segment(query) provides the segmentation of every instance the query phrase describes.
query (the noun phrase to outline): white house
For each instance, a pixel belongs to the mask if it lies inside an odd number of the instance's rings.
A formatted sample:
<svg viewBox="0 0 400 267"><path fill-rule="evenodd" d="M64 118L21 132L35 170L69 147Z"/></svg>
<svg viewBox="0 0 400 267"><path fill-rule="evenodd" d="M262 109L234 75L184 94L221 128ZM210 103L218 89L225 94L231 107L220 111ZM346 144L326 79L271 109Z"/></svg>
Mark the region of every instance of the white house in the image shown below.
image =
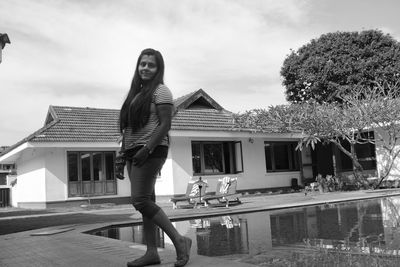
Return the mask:
<svg viewBox="0 0 400 267"><path fill-rule="evenodd" d="M301 152L294 150L301 135L297 133L281 133L272 127L270 132L258 133L244 129L238 130L234 126L232 113L224 109L201 89L174 100L178 111L173 120L170 135L171 144L167 160L156 183L156 195L169 196L185 193L188 180L201 177L209 182L209 191L215 191L218 178L229 176L238 177L238 191L248 191L287 187L291 187L294 178L300 185L314 177L316 173L330 173L330 166L324 166L322 160L331 157L332 152L327 156L323 147L315 151L305 150ZM15 164L17 171L11 192L13 206L29 208L44 208L53 205L65 205L85 201L89 198L94 202L105 202L128 203L130 195L129 179L116 180L113 168L115 156L119 149L118 138L118 122L119 110L54 106L50 106L45 122L44 127L9 148L0 155L0 164Z"/></svg>

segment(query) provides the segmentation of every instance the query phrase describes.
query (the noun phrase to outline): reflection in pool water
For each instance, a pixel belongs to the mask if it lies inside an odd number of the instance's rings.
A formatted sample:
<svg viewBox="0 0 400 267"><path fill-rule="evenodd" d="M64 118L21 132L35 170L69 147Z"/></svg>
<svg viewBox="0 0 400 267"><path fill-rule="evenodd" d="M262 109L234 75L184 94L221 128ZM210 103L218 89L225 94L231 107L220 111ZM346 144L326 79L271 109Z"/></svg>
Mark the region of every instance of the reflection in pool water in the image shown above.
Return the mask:
<svg viewBox="0 0 400 267"><path fill-rule="evenodd" d="M306 248L310 247L362 252L360 253L382 253L399 255L400 242L400 196L350 202L346 203L313 206L275 211L259 212L194 219L174 222L179 232L191 237L194 242L192 251L205 256L218 256L240 254L256 254L278 248L287 247ZM92 234L138 243L145 243L141 224L122 227L91 231ZM168 237L159 229L158 236L158 247L165 247L165 243L172 244Z"/></svg>

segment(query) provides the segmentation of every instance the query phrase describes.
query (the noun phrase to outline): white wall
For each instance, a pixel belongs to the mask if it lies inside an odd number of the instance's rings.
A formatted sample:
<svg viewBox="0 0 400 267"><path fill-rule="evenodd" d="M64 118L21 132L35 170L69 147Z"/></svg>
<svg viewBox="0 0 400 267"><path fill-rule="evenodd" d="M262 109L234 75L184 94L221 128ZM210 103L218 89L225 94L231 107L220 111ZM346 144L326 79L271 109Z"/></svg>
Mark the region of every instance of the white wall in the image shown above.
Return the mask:
<svg viewBox="0 0 400 267"><path fill-rule="evenodd" d="M124 197L129 196L130 198L131 194L130 182L129 177L126 168L125 169L125 176L124 174L125 179L121 180L117 179L117 195L113 195L115 198L115 196L120 197Z"/></svg>
<svg viewBox="0 0 400 267"><path fill-rule="evenodd" d="M68 151L106 151L103 149L99 149L87 148L84 147L80 148L74 148L73 150L65 148L43 148L43 155L45 159L45 163L46 189L47 201L64 201L70 199L79 199L79 197L71 198L68 197L67 154ZM112 195L93 197L96 198L113 197L130 196L130 185L129 178L126 172L126 178L123 180L117 180L117 195Z"/></svg>
<svg viewBox="0 0 400 267"><path fill-rule="evenodd" d="M238 177L238 190L249 190L290 186L292 178L300 177L300 172L272 173L267 173L265 164L264 141L280 141L297 140L293 138L269 138L262 136L255 136L250 143L248 134L224 133L212 133L206 132L207 138L202 131L188 136L171 136L171 145L168 157L161 171L161 175L156 184L156 195L164 195L185 194L189 179L197 180L199 176L193 176L191 142L196 141L241 141L243 156L243 173L228 175L232 177ZM67 163L67 151L104 151L104 148L86 147L62 148L58 147L44 148L29 148L23 151L17 162L18 174L18 193L16 202L30 202L63 201L81 198L68 198ZM98 198L111 197L121 197L130 196L130 183L127 173L125 173L126 179L117 181L117 195L103 196ZM207 181L209 185L208 192L215 192L218 179L227 175L202 175L203 180Z"/></svg>
<svg viewBox="0 0 400 267"><path fill-rule="evenodd" d="M258 138L253 138L254 142L252 143L248 141L248 138L242 139L244 168L243 179L239 179L238 185L238 189L255 189L264 188L287 187L291 186L291 178L297 178L300 185L300 171L290 172L272 172L268 173L266 166L264 146L264 141L295 141L292 139L287 139L265 138L260 137Z"/></svg>
<svg viewBox="0 0 400 267"><path fill-rule="evenodd" d="M184 194L186 191L187 184L191 177L197 181L198 176L193 176L191 144L192 141L241 141L242 143L244 172L237 174L228 174L232 177L238 177L238 190L248 190L278 187L287 187L291 186L291 178L297 178L300 185L300 172L283 172L267 173L265 161L264 141L292 141L297 139L291 139L256 137L253 138L253 143L249 142L249 137L236 137L232 135L228 137L199 137L193 136L189 137L179 136L172 136L171 143L170 153L173 159L172 164L173 169L172 174L174 183L172 191L164 190L165 195L180 194ZM202 175L203 180L207 180L209 187L206 192L215 192L218 179L227 175Z"/></svg>
<svg viewBox="0 0 400 267"><path fill-rule="evenodd" d="M188 137L173 137L171 139L170 154L172 159L171 163L172 171L171 183L172 187L170 191L165 193L170 195L177 194L185 194L188 182L193 176L192 162L191 141Z"/></svg>
<svg viewBox="0 0 400 267"><path fill-rule="evenodd" d="M17 161L17 187L18 193L15 197L13 194L13 203L26 202L42 202L46 200L46 189L45 172L45 164L41 149L29 149L22 152L21 157Z"/></svg>
<svg viewBox="0 0 400 267"><path fill-rule="evenodd" d="M45 165L46 169L45 173L46 177L46 189L47 201L63 201L67 199L68 192L67 183L67 161L66 156L65 149L61 148L50 148L46 149L44 148Z"/></svg>
<svg viewBox="0 0 400 267"><path fill-rule="evenodd" d="M21 153L21 157L17 160L17 184L12 191L12 205L16 207L18 202L27 202L31 203L38 202L42 203L45 202L62 201L81 198L68 198L67 158L67 151L73 151L70 149L53 147L51 148L33 148L27 149ZM117 195L100 196L97 198L112 197L121 197L130 196L130 182L126 173L126 179L122 180L117 180ZM75 151L91 151L96 149L81 148L73 149ZM104 151L104 148L98 151Z"/></svg>
<svg viewBox="0 0 400 267"><path fill-rule="evenodd" d="M161 173L161 174L157 179L155 187L155 191L156 195L172 195L174 182L173 179L173 161L171 158L171 153L170 151L168 157L166 160L162 168Z"/></svg>

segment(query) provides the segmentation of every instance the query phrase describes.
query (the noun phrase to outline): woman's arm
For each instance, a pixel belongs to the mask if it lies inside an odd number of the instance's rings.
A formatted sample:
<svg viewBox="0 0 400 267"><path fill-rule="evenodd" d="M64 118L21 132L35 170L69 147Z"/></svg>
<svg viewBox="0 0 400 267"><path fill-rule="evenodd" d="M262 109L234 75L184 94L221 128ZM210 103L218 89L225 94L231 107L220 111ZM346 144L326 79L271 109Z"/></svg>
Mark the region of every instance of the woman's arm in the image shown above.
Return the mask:
<svg viewBox="0 0 400 267"><path fill-rule="evenodd" d="M161 143L162 139L167 135L171 127L172 115L173 109L173 105L169 104L157 104L156 107L157 113L159 120L159 125L155 130L148 143L136 153L132 160L134 165L141 166L145 161L150 154L155 148L157 146Z"/></svg>
<svg viewBox="0 0 400 267"><path fill-rule="evenodd" d="M173 105L169 104L158 104L160 105L156 105L157 114L159 119L160 124L159 125L155 130L149 141L146 146L151 151L153 151L155 147L159 145L164 137L167 135L171 127Z"/></svg>

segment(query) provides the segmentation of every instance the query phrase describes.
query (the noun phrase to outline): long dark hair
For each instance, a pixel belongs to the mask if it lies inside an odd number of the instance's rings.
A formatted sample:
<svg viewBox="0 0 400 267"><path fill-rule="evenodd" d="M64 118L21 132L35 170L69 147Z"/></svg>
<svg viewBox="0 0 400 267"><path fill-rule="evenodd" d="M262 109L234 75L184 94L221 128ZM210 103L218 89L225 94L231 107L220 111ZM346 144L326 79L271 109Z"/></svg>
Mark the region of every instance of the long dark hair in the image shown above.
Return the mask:
<svg viewBox="0 0 400 267"><path fill-rule="evenodd" d="M160 51L149 48L142 51L137 61L135 70L129 92L121 108L119 120L120 128L121 133L126 127L130 126L134 129L138 129L143 127L148 122L153 94L159 84L164 84L164 61ZM157 64L157 72L151 80L147 81L143 81L139 75L138 68L141 58L145 55L150 56L154 56Z"/></svg>

